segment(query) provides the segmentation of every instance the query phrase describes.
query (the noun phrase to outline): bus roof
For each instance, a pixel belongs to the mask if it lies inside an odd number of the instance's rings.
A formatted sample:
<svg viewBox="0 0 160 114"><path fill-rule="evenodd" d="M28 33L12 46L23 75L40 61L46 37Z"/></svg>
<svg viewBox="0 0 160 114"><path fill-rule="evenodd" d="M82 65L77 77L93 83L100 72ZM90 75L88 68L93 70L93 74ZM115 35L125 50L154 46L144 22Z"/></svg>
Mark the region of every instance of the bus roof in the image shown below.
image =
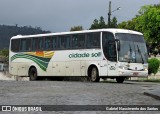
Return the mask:
<svg viewBox="0 0 160 114"><path fill-rule="evenodd" d="M109 32L111 32L115 34L116 33L126 33L133 34L144 35L141 33L136 31L124 29L116 29L112 28L114 29L99 29L89 30L75 31L64 32L50 33L41 34L31 35L20 35L14 36L10 39L24 38L33 37L42 37L46 36L61 35L66 35L75 34L82 33L97 32L106 32L104 31Z"/></svg>

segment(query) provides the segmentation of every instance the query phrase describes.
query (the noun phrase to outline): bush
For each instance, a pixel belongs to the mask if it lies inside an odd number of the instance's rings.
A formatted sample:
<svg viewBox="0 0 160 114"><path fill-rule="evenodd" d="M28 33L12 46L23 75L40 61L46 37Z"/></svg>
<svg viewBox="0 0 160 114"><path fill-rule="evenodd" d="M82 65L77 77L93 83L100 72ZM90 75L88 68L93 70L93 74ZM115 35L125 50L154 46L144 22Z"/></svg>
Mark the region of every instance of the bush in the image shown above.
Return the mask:
<svg viewBox="0 0 160 114"><path fill-rule="evenodd" d="M160 61L159 60L155 58L152 58L148 60L148 65L149 63L148 68L148 73L149 75L153 73L154 75L158 72L160 64Z"/></svg>

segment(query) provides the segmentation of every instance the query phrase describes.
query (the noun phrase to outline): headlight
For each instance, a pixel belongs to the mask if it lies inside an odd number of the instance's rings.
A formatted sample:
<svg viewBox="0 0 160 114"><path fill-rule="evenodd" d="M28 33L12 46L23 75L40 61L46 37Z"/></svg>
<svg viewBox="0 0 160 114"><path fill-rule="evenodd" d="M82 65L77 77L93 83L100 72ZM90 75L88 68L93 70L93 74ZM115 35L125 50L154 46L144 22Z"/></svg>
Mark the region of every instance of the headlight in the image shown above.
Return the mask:
<svg viewBox="0 0 160 114"><path fill-rule="evenodd" d="M149 70L148 69L148 65L143 65L144 72L145 71Z"/></svg>

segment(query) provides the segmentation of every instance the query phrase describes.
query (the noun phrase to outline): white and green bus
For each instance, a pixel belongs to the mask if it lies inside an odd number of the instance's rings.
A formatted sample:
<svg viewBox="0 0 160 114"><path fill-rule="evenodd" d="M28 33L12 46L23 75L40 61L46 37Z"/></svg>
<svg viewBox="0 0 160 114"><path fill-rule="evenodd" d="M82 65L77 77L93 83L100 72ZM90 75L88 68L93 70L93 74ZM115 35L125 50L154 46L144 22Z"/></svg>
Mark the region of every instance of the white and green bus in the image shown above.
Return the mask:
<svg viewBox="0 0 160 114"><path fill-rule="evenodd" d="M59 77L76 76L87 77L94 82L98 82L102 78L116 78L117 83L122 83L128 77L146 77L148 74L148 65L147 61L148 59L148 55L145 41L142 33L134 31L121 29L100 29L96 30L89 30L69 32L53 33L42 34L34 35L26 35L24 36L20 35L12 37L10 41L9 66L9 70L10 74L18 76L29 76L30 80L35 80L39 77L46 76Z"/></svg>

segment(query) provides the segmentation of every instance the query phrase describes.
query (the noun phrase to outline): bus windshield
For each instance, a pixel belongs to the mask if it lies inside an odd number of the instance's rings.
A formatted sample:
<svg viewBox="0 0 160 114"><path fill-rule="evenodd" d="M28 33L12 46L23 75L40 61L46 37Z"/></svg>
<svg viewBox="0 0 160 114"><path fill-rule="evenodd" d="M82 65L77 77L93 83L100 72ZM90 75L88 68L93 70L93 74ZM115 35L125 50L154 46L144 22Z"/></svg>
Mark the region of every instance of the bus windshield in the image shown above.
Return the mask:
<svg viewBox="0 0 160 114"><path fill-rule="evenodd" d="M143 35L132 34L124 33L117 33L115 34L116 38L120 40L120 49L118 53L119 57L119 61L121 62L136 63L147 63L148 57L147 49L146 47L146 43L145 43Z"/></svg>

